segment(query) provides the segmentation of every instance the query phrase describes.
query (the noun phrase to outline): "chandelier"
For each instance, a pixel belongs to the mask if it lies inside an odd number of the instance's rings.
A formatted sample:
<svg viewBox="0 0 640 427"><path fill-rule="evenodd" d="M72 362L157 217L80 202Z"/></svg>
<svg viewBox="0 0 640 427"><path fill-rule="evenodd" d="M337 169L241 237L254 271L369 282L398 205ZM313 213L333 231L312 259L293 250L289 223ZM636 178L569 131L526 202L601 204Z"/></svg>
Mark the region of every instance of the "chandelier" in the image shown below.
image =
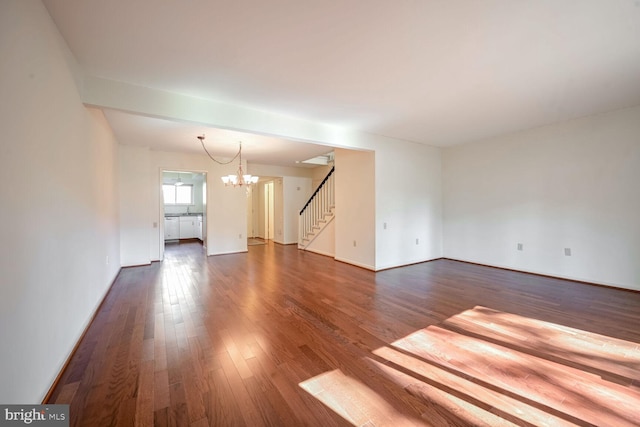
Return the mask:
<svg viewBox="0 0 640 427"><path fill-rule="evenodd" d="M242 167L242 142L239 142L239 151L232 159L227 162L222 162L217 160L209 153L204 144L205 134L197 136L200 141L204 150L211 160L219 164L224 165L231 163L237 158L239 159L239 166L236 174L232 174L220 177L226 187L227 186L231 185L235 187L249 186L258 182L259 178L258 176L253 176L249 174L245 174Z"/></svg>

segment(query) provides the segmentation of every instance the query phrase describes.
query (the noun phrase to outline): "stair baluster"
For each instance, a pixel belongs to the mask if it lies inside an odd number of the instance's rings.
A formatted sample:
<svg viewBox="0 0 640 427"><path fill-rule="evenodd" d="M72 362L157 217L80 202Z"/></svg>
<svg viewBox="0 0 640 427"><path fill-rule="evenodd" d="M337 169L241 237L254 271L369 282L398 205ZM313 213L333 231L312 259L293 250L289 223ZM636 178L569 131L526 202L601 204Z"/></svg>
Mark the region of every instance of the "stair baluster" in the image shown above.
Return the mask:
<svg viewBox="0 0 640 427"><path fill-rule="evenodd" d="M326 222L326 217L333 214L333 210L335 205L335 174L334 176L335 167L332 167L330 171L306 203L300 212L299 217L299 227L298 246L303 249L309 244L314 236L322 227Z"/></svg>

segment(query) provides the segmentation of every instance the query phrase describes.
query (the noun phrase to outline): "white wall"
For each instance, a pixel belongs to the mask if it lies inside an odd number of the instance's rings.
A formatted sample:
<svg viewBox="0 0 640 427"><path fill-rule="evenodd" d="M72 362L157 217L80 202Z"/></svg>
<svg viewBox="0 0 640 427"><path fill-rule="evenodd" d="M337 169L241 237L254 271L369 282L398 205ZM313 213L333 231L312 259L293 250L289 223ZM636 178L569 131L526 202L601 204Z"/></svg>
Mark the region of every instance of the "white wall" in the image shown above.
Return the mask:
<svg viewBox="0 0 640 427"><path fill-rule="evenodd" d="M247 206L245 189L239 188L225 187L219 177L237 171L237 164L219 165L213 162L205 155L199 155L148 150L146 160L138 157L139 167L123 170L122 181L146 182L146 189L140 189L140 194L127 192L121 194L121 205L126 206L137 203L135 199L139 197L148 198L148 206L132 211L131 214L138 229L129 228L128 235L126 229L123 238L128 240L136 252L133 256L146 259L146 263L161 259L161 243L164 239L164 219L161 215L161 183L163 170L207 172L207 204L206 213L207 255L214 255L247 251L246 230L246 212ZM125 158L132 151L142 155L138 148L124 145L120 147Z"/></svg>
<svg viewBox="0 0 640 427"><path fill-rule="evenodd" d="M247 165L248 173L261 177L261 179L265 179L265 177L270 177L270 178L287 176L298 177L304 177L311 178L313 175L313 168L304 168L268 165L257 164L253 163L248 163Z"/></svg>
<svg viewBox="0 0 640 427"><path fill-rule="evenodd" d="M265 221L265 239L273 240L275 236L275 218L277 207L278 198L276 198L276 192L275 181L266 182L263 187L264 191L264 197L265 205L264 203Z"/></svg>
<svg viewBox="0 0 640 427"><path fill-rule="evenodd" d="M76 85L77 66L42 3L34 0L3 0L0 4L0 101L0 178L4 184L0 189L0 234L2 238L0 259L0 403L39 403L44 397L119 270L117 143L101 112L83 107Z"/></svg>
<svg viewBox="0 0 640 427"><path fill-rule="evenodd" d="M265 213L265 197L264 184L268 181L259 181L254 187L255 196L256 200L256 205L254 205L254 214L255 218L254 221L256 225L255 232L255 236L266 240L266 235L265 222L266 218Z"/></svg>
<svg viewBox="0 0 640 427"><path fill-rule="evenodd" d="M442 257L442 230L441 153L440 149L419 144L383 141L372 139L371 146L376 152L335 149L336 183L335 259L374 270L380 270ZM329 251L326 244L323 252Z"/></svg>
<svg viewBox="0 0 640 427"><path fill-rule="evenodd" d="M375 260L375 154L370 151L360 151L340 149L335 149L335 201L336 205L335 216L335 259L373 270L376 268Z"/></svg>
<svg viewBox="0 0 640 427"><path fill-rule="evenodd" d="M580 119L510 135L479 143L444 149L444 256L451 258L634 289L640 289L640 172L640 107ZM572 257L564 256L564 248L572 248ZM523 251L516 251L517 243L523 243Z"/></svg>
<svg viewBox="0 0 640 427"><path fill-rule="evenodd" d="M152 184L151 177L148 172L149 166L149 149L145 147L121 146L119 153L119 170L120 192L119 202L120 222L120 262L122 266L130 266L148 264L152 261L149 255L149 236L148 219L152 216L153 212L151 205L151 193L150 188Z"/></svg>
<svg viewBox="0 0 640 427"><path fill-rule="evenodd" d="M333 164L323 166L319 166L315 168L311 169L312 175L312 190L315 191L325 178L328 174L333 166Z"/></svg>
<svg viewBox="0 0 640 427"><path fill-rule="evenodd" d="M285 203L283 178L278 178L273 180L273 192L274 196L273 211L274 216L273 221L273 241L277 243L284 244L284 205Z"/></svg>
<svg viewBox="0 0 640 427"><path fill-rule="evenodd" d="M299 211L311 195L311 178L301 177L292 177L286 176L274 179L274 242L282 244L297 244L298 240L298 226Z"/></svg>
<svg viewBox="0 0 640 427"><path fill-rule="evenodd" d="M281 177L273 180L274 197L274 219L273 224L274 226L273 241L284 245L284 201L285 197L284 192L283 178Z"/></svg>
<svg viewBox="0 0 640 427"><path fill-rule="evenodd" d="M408 144L382 145L378 146L375 157L376 163L375 184L376 210L375 233L376 268L377 270L430 260L442 257L442 200L441 153L440 149L419 144Z"/></svg>
<svg viewBox="0 0 640 427"><path fill-rule="evenodd" d="M258 192L259 185L253 185L248 189L247 202L247 236L252 238L254 237L258 237L259 229L259 225L258 221L259 217L259 208L258 204L259 198L259 190Z"/></svg>
<svg viewBox="0 0 640 427"><path fill-rule="evenodd" d="M283 227L283 239L282 243L287 244L297 244L298 240L299 218L299 212L311 195L312 191L312 182L311 178L283 176L283 192L284 196L283 205L283 212L284 216Z"/></svg>

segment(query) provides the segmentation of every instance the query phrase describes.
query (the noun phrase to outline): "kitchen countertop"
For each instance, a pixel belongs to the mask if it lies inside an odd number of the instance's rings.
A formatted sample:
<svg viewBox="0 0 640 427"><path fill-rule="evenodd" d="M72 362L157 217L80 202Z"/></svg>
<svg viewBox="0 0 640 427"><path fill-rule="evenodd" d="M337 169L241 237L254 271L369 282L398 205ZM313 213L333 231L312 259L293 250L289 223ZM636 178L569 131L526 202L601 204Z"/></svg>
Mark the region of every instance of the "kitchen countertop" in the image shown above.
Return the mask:
<svg viewBox="0 0 640 427"><path fill-rule="evenodd" d="M188 214L184 213L182 214L166 214L163 216L168 217L173 217L190 216L201 216L204 214L202 213L190 213Z"/></svg>

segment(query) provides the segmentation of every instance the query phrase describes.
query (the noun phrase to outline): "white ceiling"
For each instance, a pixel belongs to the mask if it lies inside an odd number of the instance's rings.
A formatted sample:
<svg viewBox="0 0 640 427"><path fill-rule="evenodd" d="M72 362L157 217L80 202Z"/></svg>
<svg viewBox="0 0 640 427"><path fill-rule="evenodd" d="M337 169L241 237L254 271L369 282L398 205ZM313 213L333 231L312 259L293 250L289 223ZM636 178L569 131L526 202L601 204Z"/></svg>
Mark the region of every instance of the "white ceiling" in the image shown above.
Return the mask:
<svg viewBox="0 0 640 427"><path fill-rule="evenodd" d="M80 65L89 75L345 127L361 131L438 146L463 143L604 111L640 104L640 0L334 0L312 1L288 0L173 0L43 0ZM179 135L180 130L155 119L125 117L124 113L108 112L107 117L122 143L131 143L148 132L159 146L173 143L162 136L164 126ZM193 135L204 131L182 124L186 149L192 149Z"/></svg>

